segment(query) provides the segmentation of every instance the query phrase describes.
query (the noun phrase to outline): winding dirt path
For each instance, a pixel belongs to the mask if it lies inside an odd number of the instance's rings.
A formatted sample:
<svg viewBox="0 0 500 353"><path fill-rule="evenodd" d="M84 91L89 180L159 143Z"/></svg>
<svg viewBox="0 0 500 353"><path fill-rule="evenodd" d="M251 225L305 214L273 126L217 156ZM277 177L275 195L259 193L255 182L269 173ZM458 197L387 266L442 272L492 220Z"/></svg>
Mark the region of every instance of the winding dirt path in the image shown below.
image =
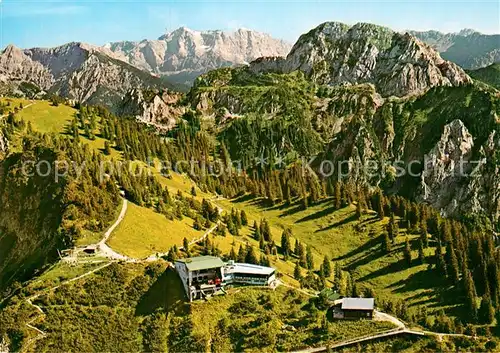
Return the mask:
<svg viewBox="0 0 500 353"><path fill-rule="evenodd" d="M27 108L35 104L34 100L33 102L32 100L31 103L19 109L19 111ZM8 116L9 113L5 114L4 114L0 116L0 120L1 119Z"/></svg>

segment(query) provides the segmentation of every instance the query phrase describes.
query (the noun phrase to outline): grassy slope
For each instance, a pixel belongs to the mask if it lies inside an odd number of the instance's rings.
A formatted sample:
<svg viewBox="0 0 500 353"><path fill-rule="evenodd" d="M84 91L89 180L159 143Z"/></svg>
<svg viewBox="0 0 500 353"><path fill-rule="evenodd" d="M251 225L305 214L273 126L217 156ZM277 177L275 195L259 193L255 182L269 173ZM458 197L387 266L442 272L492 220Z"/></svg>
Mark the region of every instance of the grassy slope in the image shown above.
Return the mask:
<svg viewBox="0 0 500 353"><path fill-rule="evenodd" d="M126 216L115 231L108 242L111 247L118 252L126 255L138 258L143 258L158 252L167 252L172 245L182 246L184 236L189 240L195 239L201 237L205 231L196 231L193 227L193 220L185 216L182 221L175 220L173 221L168 220L164 215L157 213L154 210L129 203Z"/></svg>
<svg viewBox="0 0 500 353"><path fill-rule="evenodd" d="M355 219L355 206L350 206L340 210L333 210L331 202L327 201L304 210L294 205L287 207L278 205L273 207L263 206L262 200L244 198L230 201L226 200L216 202L227 208L233 207L244 209L250 219L259 219L263 216L270 221L274 239L279 244L283 227L290 227L295 238L313 247L315 258L315 268L318 269L324 255L328 255L334 262L340 262L344 268L348 269L361 286L368 285L375 290L378 298L392 298L403 299L411 306L427 305L431 311L454 305L455 298L448 297L445 292L437 292L431 288L439 284L440 278L434 271L427 271L428 265L416 265L417 251L412 251L414 265L408 269L403 262L403 250L407 229L400 229L400 235L397 239L390 254L382 254L380 235L388 222L388 217L381 222L374 213L364 215L360 221ZM286 267L277 268L286 274L293 275L293 266L289 260ZM418 235L411 234L407 235L415 250ZM426 256L432 256L434 248L426 250ZM358 224L364 229L360 231L356 230Z"/></svg>
<svg viewBox="0 0 500 353"><path fill-rule="evenodd" d="M4 113L6 115L10 112L15 110L15 108L19 108L20 104L24 106L26 106L32 102L30 100L22 98L4 97L0 97L0 104L9 104Z"/></svg>
<svg viewBox="0 0 500 353"><path fill-rule="evenodd" d="M21 99L7 98L2 98L0 102L11 100L17 107L21 101L25 107L32 102L34 104L22 110L17 113L18 118L22 119L26 122L31 122L32 126L34 130L43 133L66 133L69 125L78 111L71 107L61 104L56 107L52 105L49 101L41 100L36 100L30 101ZM88 144L91 148L101 152L104 150L104 144L105 140L99 136L98 130L94 141L89 139L84 135L84 130L80 129L80 139L83 144ZM121 153L113 149L109 158L120 159Z"/></svg>

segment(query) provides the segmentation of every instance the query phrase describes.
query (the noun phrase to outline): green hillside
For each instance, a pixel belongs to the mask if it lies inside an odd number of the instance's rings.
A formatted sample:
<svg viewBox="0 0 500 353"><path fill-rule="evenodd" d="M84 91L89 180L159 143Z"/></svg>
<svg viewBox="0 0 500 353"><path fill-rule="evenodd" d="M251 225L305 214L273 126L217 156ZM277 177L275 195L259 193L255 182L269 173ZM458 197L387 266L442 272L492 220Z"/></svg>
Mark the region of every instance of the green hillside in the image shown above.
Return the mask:
<svg viewBox="0 0 500 353"><path fill-rule="evenodd" d="M500 63L496 63L487 67L479 69L473 70L468 71L468 74L473 78L480 81L485 83L499 90L500 90Z"/></svg>

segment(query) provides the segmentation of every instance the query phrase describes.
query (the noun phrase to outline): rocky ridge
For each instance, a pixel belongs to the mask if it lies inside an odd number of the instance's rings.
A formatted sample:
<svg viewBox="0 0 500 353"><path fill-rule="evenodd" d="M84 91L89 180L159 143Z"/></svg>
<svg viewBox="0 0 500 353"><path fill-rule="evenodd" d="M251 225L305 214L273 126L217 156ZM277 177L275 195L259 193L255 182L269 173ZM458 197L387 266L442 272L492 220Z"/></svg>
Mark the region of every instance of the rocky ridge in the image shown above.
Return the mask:
<svg viewBox="0 0 500 353"><path fill-rule="evenodd" d="M327 22L301 36L285 59L274 59L260 60L251 64L251 70L256 73L269 72L288 73L297 70L301 70L316 83L331 85L350 85L364 83L374 84L378 92L384 96L403 96L419 94L434 86L456 86L469 83L472 81L462 69L453 63L443 60L435 50L409 34L401 34L384 27L363 23L359 23L351 27L338 22Z"/></svg>
<svg viewBox="0 0 500 353"><path fill-rule="evenodd" d="M124 41L106 44L103 49L107 54L137 67L156 74L167 76L171 82L190 85L198 75L217 68L245 64L264 56L282 56L287 54L291 46L284 41L273 38L267 34L244 29L240 29L234 32L226 32L217 30L205 31L197 31L182 27L159 37L157 40L143 40L139 42Z"/></svg>
<svg viewBox="0 0 500 353"><path fill-rule="evenodd" d="M476 69L500 62L500 34L486 35L470 29L465 29L457 33L443 33L436 31L410 31L408 32L425 42L438 51L445 60L449 60L467 69Z"/></svg>
<svg viewBox="0 0 500 353"><path fill-rule="evenodd" d="M113 59L102 52L99 48L82 43L70 43L54 48L35 48L23 50L10 46L0 55L0 70L6 82L26 82L33 84L50 93L55 94L84 103L93 104L101 104L113 108L130 89L154 87L160 88L166 85L162 80L119 60Z"/></svg>

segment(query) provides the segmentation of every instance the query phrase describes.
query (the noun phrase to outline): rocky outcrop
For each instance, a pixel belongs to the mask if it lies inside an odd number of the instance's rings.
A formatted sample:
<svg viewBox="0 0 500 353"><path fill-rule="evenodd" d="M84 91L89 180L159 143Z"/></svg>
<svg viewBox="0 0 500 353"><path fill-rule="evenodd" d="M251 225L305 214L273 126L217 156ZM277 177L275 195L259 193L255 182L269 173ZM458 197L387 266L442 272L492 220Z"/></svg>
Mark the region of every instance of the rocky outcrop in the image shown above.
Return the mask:
<svg viewBox="0 0 500 353"><path fill-rule="evenodd" d="M25 82L31 83L44 90L50 89L54 82L54 78L48 69L41 64L33 60L20 49L10 44L0 55L0 82L18 84Z"/></svg>
<svg viewBox="0 0 500 353"><path fill-rule="evenodd" d="M410 33L428 44L438 51L444 59L449 60L467 69L476 69L488 66L494 63L500 63L500 34L486 35L470 29L466 29L456 33L443 33L436 31L428 31L422 32L414 31L410 31Z"/></svg>
<svg viewBox="0 0 500 353"><path fill-rule="evenodd" d="M276 65L274 61L251 63L252 72L289 72L300 70L317 83L331 85L370 83L375 85L377 92L384 96L403 96L419 94L435 86L455 86L473 82L466 73L457 65L442 59L437 52L427 45L409 34L401 34L384 27L363 23L359 23L351 27L341 23L329 22L321 25L300 37L285 60Z"/></svg>
<svg viewBox="0 0 500 353"><path fill-rule="evenodd" d="M257 58L267 56L282 56L288 53L291 46L284 41L275 39L267 34L241 29L231 33L216 30L212 31L196 31L183 27L166 34L155 40L145 40L138 42L129 41L110 43L104 46L103 50L116 58L140 68L159 75L167 76L171 82L191 85L195 78L199 75L213 69L249 63Z"/></svg>
<svg viewBox="0 0 500 353"><path fill-rule="evenodd" d="M420 189L417 197L419 201L427 202L447 215L467 214L471 213L478 214L492 214L494 219L500 218L500 172L499 167L495 162L495 148L500 143L495 131L491 133L485 145L480 148L479 154L473 155L474 142L473 137L461 120L456 120L445 126L440 140L432 150L425 157L425 168L421 176Z"/></svg>
<svg viewBox="0 0 500 353"><path fill-rule="evenodd" d="M4 135L3 134L1 130L0 131L0 155L3 153L7 153L9 149L9 145L8 141Z"/></svg>
<svg viewBox="0 0 500 353"><path fill-rule="evenodd" d="M122 102L119 113L126 116L132 116L141 122L155 127L163 131L171 130L176 124L178 120L185 112L185 108L178 104L181 94L165 91L161 92L155 91L143 91L138 89L134 89L127 93Z"/></svg>

